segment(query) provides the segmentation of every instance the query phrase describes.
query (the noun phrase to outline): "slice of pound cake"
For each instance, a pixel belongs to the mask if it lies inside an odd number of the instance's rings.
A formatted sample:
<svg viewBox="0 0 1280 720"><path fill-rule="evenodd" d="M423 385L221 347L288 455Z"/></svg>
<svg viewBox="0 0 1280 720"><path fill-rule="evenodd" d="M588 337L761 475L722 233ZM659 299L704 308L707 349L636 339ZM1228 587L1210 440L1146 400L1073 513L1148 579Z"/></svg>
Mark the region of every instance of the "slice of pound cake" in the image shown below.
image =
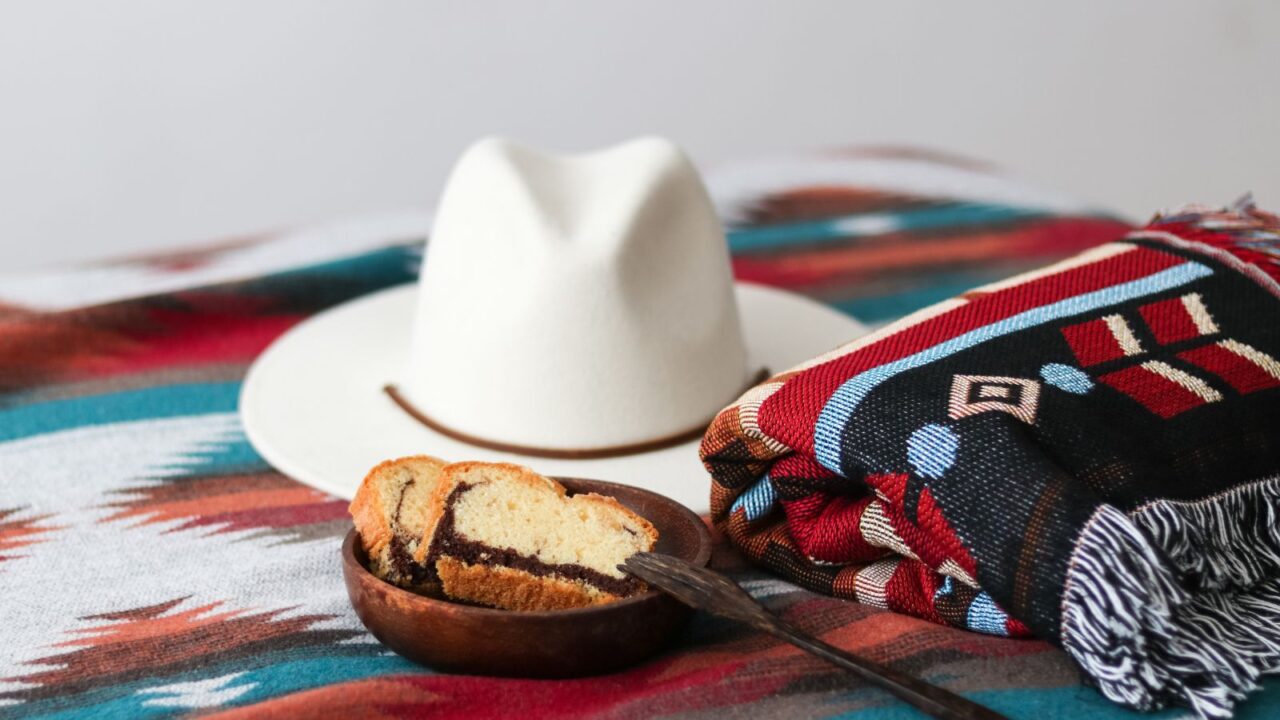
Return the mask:
<svg viewBox="0 0 1280 720"><path fill-rule="evenodd" d="M568 496L563 485L518 465L465 462L447 466L440 476L427 512L426 528L415 558L433 570L448 598L511 610L543 610L564 609L611 602L646 589L644 583L618 570L618 566L634 553L652 550L659 536L653 525L612 498L594 494Z"/></svg>
<svg viewBox="0 0 1280 720"><path fill-rule="evenodd" d="M414 559L427 525L427 511L447 462L433 457L423 455L388 460L374 467L363 480L349 508L369 560L370 570L379 577L393 584L426 592L438 592L438 586L433 573Z"/></svg>

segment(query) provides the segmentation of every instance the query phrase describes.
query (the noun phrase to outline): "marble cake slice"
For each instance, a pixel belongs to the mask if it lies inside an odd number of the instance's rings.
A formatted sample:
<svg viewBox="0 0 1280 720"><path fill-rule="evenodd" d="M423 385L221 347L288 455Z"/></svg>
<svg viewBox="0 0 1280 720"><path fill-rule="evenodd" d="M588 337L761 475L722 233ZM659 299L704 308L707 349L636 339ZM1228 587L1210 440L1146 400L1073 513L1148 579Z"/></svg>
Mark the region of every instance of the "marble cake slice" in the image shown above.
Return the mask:
<svg viewBox="0 0 1280 720"><path fill-rule="evenodd" d="M636 552L652 550L659 535L653 525L612 498L591 494L569 496L560 484L518 465L471 462L452 464L444 470L433 494L423 541L418 545L417 558L435 572L446 598L510 610L549 610L573 608L611 602L646 589L644 583L618 570L617 566Z"/></svg>
<svg viewBox="0 0 1280 720"><path fill-rule="evenodd" d="M427 512L446 462L437 458L421 455L388 460L374 467L363 480L349 508L369 560L370 570L378 577L399 586L433 594L438 593L438 584L431 572L414 558L427 524Z"/></svg>

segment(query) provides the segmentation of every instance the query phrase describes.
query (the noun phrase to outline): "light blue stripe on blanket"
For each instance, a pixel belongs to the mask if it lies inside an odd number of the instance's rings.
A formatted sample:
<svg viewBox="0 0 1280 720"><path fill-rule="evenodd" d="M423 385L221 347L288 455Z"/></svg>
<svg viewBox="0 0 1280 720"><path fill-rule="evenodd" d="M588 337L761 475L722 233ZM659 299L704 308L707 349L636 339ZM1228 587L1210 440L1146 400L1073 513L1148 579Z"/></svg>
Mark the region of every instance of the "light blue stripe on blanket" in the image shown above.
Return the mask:
<svg viewBox="0 0 1280 720"><path fill-rule="evenodd" d="M815 427L814 443L816 459L829 470L841 474L841 435L845 426L865 397L880 384L899 374L931 363L996 338L1059 319L1084 313L1182 285L1212 274L1212 269L1199 263L1185 262L1140 279L1122 283L1028 310L967 332L898 360L866 370L846 380L825 403ZM869 472L886 468L873 468Z"/></svg>

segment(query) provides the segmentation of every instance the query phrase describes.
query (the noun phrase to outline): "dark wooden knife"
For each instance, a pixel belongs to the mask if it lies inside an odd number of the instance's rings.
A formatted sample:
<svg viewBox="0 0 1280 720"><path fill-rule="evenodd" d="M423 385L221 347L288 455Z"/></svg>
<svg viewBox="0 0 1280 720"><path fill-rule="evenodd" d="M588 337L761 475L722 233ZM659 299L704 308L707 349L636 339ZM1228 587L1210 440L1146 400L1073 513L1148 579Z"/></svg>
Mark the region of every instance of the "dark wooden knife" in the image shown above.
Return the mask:
<svg viewBox="0 0 1280 720"><path fill-rule="evenodd" d="M1005 717L948 690L848 653L796 629L768 611L733 581L716 572L670 556L654 553L638 553L618 567L686 604L709 613L741 622L776 637L826 660L887 691L929 715L950 720L997 720Z"/></svg>

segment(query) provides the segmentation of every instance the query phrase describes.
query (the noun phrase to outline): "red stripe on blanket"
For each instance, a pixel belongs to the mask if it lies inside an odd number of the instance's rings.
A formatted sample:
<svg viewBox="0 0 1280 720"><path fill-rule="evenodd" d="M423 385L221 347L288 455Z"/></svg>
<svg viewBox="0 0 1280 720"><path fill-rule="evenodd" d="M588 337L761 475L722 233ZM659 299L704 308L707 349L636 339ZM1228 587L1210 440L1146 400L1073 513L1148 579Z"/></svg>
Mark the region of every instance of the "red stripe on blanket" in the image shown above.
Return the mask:
<svg viewBox="0 0 1280 720"><path fill-rule="evenodd" d="M214 313L206 312L194 315L179 311L151 310L150 317L152 324L145 333L135 333L127 349L112 355L89 359L95 374L108 375L218 363L247 362L253 359L281 334L306 317L299 314L254 316L220 312Z"/></svg>
<svg viewBox="0 0 1280 720"><path fill-rule="evenodd" d="M801 553L815 560L834 563L863 562L880 558L888 553L883 546L869 544L862 528L863 514L873 499L869 493L851 496L818 491L795 500L784 500L780 503L787 517L790 536ZM809 457L793 454L779 459L772 467L771 476L775 485L787 485L795 495L808 490L826 490L832 481L847 485L847 481L832 473Z"/></svg>
<svg viewBox="0 0 1280 720"><path fill-rule="evenodd" d="M1240 394L1247 394L1280 386L1280 380L1270 374L1250 360L1217 344L1213 344L1179 353L1178 357L1218 376Z"/></svg>
<svg viewBox="0 0 1280 720"><path fill-rule="evenodd" d="M941 624L946 622L936 608L933 598L939 586L939 575L924 563L917 561L907 560L898 564L885 589L885 594L889 609L908 614Z"/></svg>
<svg viewBox="0 0 1280 720"><path fill-rule="evenodd" d="M804 382L787 382L763 403L759 412L759 425L766 434L802 453L813 453L813 428L828 398L849 378L867 370L908 356L970 331L999 321L1031 309L1145 277L1185 262L1180 256L1140 246L1134 250L1111 256L1032 281L973 297L970 302L898 331L891 342L877 342L808 370Z"/></svg>
<svg viewBox="0 0 1280 720"><path fill-rule="evenodd" d="M635 669L598 678L554 681L455 675L409 675L358 680L277 697L250 706L226 710L205 717L227 720L235 718L318 718L341 717L382 718L430 717L480 720L518 716L525 720L600 715L617 707L620 688L626 688L627 702L642 709L645 717L714 709L770 697L790 679L783 673L734 677L734 671L747 661L727 662L692 669L675 667L682 658L645 664ZM800 651L786 646L778 652L799 656Z"/></svg>
<svg viewBox="0 0 1280 720"><path fill-rule="evenodd" d="M1123 357L1124 351L1105 322L1100 318L1062 328L1061 332L1079 363L1087 367Z"/></svg>
<svg viewBox="0 0 1280 720"><path fill-rule="evenodd" d="M951 560L971 576L976 574L976 562L961 542L952 527L943 516L928 488L922 488L916 507L916 518L914 522L904 513L906 488L909 477L906 473L884 473L868 475L865 481L886 499L880 505L896 533L919 558L933 568L940 567L946 560Z"/></svg>
<svg viewBox="0 0 1280 720"><path fill-rule="evenodd" d="M1175 297L1141 306L1139 312L1158 342L1163 345L1198 336L1200 332L1185 305L1182 297Z"/></svg>
<svg viewBox="0 0 1280 720"><path fill-rule="evenodd" d="M871 561L889 554L887 548L869 545L860 527L867 508L874 500L870 497L855 498L816 493L799 500L781 502L788 520L788 527L798 549L809 558L822 562L842 563Z"/></svg>
<svg viewBox="0 0 1280 720"><path fill-rule="evenodd" d="M1205 400L1181 385L1143 367L1139 366L1126 368L1102 375L1098 380L1127 395L1161 417L1167 419L1204 404Z"/></svg>

